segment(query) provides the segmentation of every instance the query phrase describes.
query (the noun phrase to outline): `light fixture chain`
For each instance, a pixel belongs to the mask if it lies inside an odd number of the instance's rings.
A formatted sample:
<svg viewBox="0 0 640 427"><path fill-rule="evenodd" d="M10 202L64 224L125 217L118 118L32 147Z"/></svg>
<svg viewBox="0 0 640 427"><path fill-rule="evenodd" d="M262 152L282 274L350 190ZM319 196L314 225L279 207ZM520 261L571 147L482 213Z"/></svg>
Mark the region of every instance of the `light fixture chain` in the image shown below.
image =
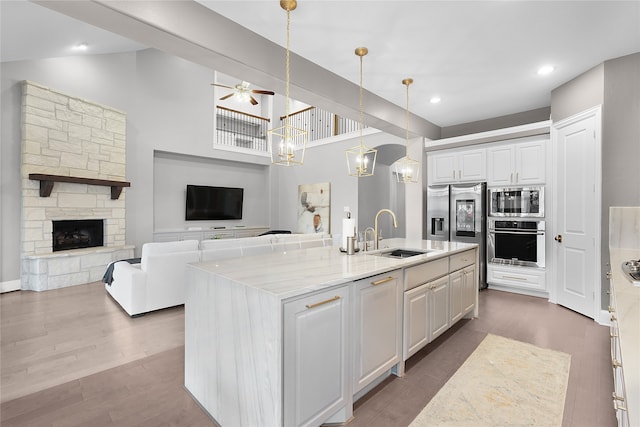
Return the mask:
<svg viewBox="0 0 640 427"><path fill-rule="evenodd" d="M407 84L406 87L406 157L408 157L409 133L409 84Z"/></svg>
<svg viewBox="0 0 640 427"><path fill-rule="evenodd" d="M363 128L363 56L360 56L360 73L359 78L360 78L359 101L359 109L360 111L359 118L360 144L362 146Z"/></svg>
<svg viewBox="0 0 640 427"><path fill-rule="evenodd" d="M290 67L290 11L291 10L287 9L286 41L286 54L285 77L286 81L285 98L285 125L288 130L289 117L290 113L289 95Z"/></svg>

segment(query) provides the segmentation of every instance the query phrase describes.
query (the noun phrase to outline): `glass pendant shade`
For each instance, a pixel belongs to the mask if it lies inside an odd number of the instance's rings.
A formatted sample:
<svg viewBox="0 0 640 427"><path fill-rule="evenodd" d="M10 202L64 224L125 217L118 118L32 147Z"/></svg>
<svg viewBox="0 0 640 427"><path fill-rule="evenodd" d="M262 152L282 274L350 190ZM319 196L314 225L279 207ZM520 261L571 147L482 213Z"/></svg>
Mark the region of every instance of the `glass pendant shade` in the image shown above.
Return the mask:
<svg viewBox="0 0 640 427"><path fill-rule="evenodd" d="M398 183L415 183L419 182L420 174L420 162L414 160L408 156L406 156L398 160L394 165L394 169L397 179Z"/></svg>
<svg viewBox="0 0 640 427"><path fill-rule="evenodd" d="M346 155L348 167L348 175L356 177L374 176L375 163L376 165L377 150L369 148L362 144L346 150Z"/></svg>
<svg viewBox="0 0 640 427"><path fill-rule="evenodd" d="M406 184L411 183L419 183L421 163L418 161L411 158L408 153L409 141L409 85L413 83L413 79L407 78L401 81L406 87L406 127L405 156L394 163L394 170L398 182Z"/></svg>
<svg viewBox="0 0 640 427"><path fill-rule="evenodd" d="M271 154L271 160L272 164L284 166L289 166L302 165L304 161L304 157L306 149L307 131L291 126L287 117L283 126L268 131L268 144Z"/></svg>

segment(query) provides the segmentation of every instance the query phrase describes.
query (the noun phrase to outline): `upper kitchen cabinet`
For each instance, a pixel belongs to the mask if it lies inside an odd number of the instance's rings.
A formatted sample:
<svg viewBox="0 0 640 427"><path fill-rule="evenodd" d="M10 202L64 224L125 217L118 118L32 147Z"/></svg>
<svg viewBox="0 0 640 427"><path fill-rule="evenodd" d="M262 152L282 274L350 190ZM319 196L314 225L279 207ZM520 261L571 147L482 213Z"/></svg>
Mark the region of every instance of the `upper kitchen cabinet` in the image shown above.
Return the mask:
<svg viewBox="0 0 640 427"><path fill-rule="evenodd" d="M487 148L488 164L488 174L487 181L489 186L505 186L539 184L545 184L545 169L546 147L549 140L545 138L527 142L509 143L497 145Z"/></svg>
<svg viewBox="0 0 640 427"><path fill-rule="evenodd" d="M486 149L461 150L455 149L432 153L428 153L429 184L442 184L464 182L475 182L486 181Z"/></svg>

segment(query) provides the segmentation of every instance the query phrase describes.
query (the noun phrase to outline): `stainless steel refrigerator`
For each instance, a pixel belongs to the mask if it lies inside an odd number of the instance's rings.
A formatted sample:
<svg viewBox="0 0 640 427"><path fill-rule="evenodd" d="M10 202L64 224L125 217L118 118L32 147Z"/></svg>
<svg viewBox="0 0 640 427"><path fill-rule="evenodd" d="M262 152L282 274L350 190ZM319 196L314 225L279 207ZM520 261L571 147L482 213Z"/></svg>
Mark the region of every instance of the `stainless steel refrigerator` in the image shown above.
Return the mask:
<svg viewBox="0 0 640 427"><path fill-rule="evenodd" d="M479 287L482 289L487 287L486 278L487 206L486 183L471 183L464 184L429 186L427 190L427 210L426 239L430 240L453 241L471 243L477 243L479 247Z"/></svg>

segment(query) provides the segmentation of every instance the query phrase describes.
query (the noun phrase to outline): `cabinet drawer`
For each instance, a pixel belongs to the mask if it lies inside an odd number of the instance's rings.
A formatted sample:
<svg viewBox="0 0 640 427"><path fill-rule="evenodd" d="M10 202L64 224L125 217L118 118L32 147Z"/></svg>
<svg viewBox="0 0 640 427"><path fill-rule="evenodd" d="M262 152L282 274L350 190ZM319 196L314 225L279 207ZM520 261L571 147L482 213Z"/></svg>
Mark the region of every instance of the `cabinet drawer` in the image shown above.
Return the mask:
<svg viewBox="0 0 640 427"><path fill-rule="evenodd" d="M475 263L475 250L471 250L450 256L450 271L453 272Z"/></svg>
<svg viewBox="0 0 640 427"><path fill-rule="evenodd" d="M492 265L487 265L487 282L490 284L494 284L538 291L546 291L546 287L544 271L540 271L523 267L508 267L504 266L496 267Z"/></svg>
<svg viewBox="0 0 640 427"><path fill-rule="evenodd" d="M445 257L414 266L405 269L404 286L405 291L448 274L449 270L449 259Z"/></svg>

